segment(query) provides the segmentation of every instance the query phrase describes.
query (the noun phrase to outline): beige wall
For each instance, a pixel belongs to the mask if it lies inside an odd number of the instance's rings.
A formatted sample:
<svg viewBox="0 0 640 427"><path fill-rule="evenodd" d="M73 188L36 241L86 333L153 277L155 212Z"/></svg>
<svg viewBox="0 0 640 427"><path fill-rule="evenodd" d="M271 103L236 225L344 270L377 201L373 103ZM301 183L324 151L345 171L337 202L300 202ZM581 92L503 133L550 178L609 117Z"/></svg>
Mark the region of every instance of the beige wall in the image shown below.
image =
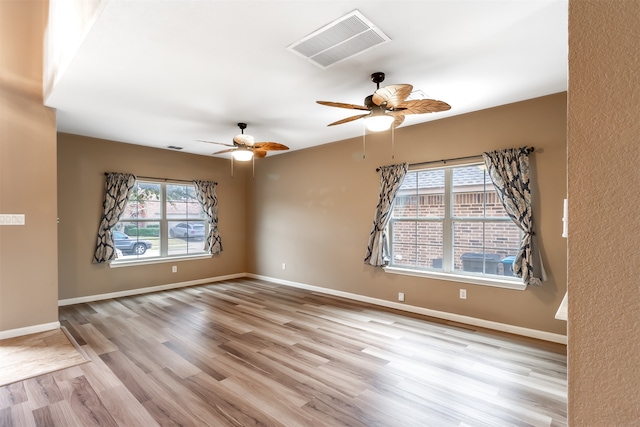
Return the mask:
<svg viewBox="0 0 640 427"><path fill-rule="evenodd" d="M45 325L58 322L57 309L56 148L55 113L42 105L42 40L46 21L47 3L43 1L0 1L0 214L25 214L26 226L0 226L0 332Z"/></svg>
<svg viewBox="0 0 640 427"><path fill-rule="evenodd" d="M569 250L569 320L568 324L569 352L569 420L571 426L636 426L640 424L640 282L639 228L640 208L640 124L640 0L571 0L569 14L569 93L568 138Z"/></svg>
<svg viewBox="0 0 640 427"><path fill-rule="evenodd" d="M563 200L566 194L566 93L546 97L414 126L400 127L395 134L395 160L391 156L391 138L388 132L367 138L366 159L362 159L362 137L265 159L256 165L256 179L247 181L247 190L250 195L248 264L250 272L269 277L338 290L396 302L398 292L406 293L406 304L564 335L567 323L553 318L566 290L566 240L561 237ZM377 166L405 161L409 163L480 154L484 151L525 145L537 147L532 159L535 204L534 217L549 279L543 286L520 291L431 279L394 275L362 263L379 191L379 177L375 170ZM467 289L468 299L459 300L460 287Z"/></svg>
<svg viewBox="0 0 640 427"><path fill-rule="evenodd" d="M217 277L245 272L245 250L246 246L244 176L242 167L237 166L232 179L229 160L188 154L67 134L58 133L58 199L59 225L59 299L68 299ZM188 180L198 179L218 181L217 192L219 203L219 229L222 240L223 252L209 259L205 259L114 268L104 264L93 264L92 259L95 248L104 190L105 172L128 172L140 176ZM178 273L170 273L173 265L178 267ZM245 171L249 165L243 165Z"/></svg>

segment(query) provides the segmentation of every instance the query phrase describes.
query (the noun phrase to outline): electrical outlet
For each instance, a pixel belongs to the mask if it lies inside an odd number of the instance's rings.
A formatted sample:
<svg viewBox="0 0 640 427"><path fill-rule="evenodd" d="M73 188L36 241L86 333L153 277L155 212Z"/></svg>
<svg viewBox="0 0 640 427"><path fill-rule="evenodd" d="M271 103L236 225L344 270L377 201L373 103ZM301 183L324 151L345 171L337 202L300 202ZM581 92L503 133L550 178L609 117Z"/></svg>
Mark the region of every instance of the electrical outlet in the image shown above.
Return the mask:
<svg viewBox="0 0 640 427"><path fill-rule="evenodd" d="M467 293L466 289L460 289L460 299L466 299L467 297Z"/></svg>
<svg viewBox="0 0 640 427"><path fill-rule="evenodd" d="M398 301L403 302L405 301L405 294L403 292L399 292L398 295Z"/></svg>
<svg viewBox="0 0 640 427"><path fill-rule="evenodd" d="M286 268L286 264L284 263L282 263L282 270L285 270Z"/></svg>
<svg viewBox="0 0 640 427"><path fill-rule="evenodd" d="M172 266L172 273L176 273L177 271L177 266Z"/></svg>

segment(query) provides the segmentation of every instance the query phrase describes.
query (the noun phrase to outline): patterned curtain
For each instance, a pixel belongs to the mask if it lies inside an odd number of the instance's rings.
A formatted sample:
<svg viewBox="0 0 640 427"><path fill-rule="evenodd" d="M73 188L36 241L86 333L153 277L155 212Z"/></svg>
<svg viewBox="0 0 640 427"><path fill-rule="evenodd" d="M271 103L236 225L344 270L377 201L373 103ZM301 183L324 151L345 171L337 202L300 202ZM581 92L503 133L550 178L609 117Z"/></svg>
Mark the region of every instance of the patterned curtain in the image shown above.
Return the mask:
<svg viewBox="0 0 640 427"><path fill-rule="evenodd" d="M218 202L216 192L217 182L208 181L194 180L193 183L195 187L197 197L207 217L210 228L205 245L204 250L212 254L220 253L222 249L221 239L219 235L218 226Z"/></svg>
<svg viewBox="0 0 640 427"><path fill-rule="evenodd" d="M537 239L534 232L531 203L530 171L529 167L528 148L524 147L483 153L484 162L499 197L507 213L512 220L524 233L520 249L515 258L513 265L513 270L515 275L522 278L525 284L540 285L542 281L546 280L546 276L537 244Z"/></svg>
<svg viewBox="0 0 640 427"><path fill-rule="evenodd" d="M408 163L386 166L380 168L380 177L381 175L379 201L377 205L373 223L373 227L369 239L366 256L363 263L374 266L381 266L388 265L390 258L386 230L387 225L390 219L390 214L397 191L401 185L408 170Z"/></svg>
<svg viewBox="0 0 640 427"><path fill-rule="evenodd" d="M119 173L108 173L106 176L104 201L103 202L103 212L98 231L97 244L93 260L93 263L104 263L113 260L117 258L112 232L113 228L119 220L127 204L130 193L135 183L136 178L133 174Z"/></svg>

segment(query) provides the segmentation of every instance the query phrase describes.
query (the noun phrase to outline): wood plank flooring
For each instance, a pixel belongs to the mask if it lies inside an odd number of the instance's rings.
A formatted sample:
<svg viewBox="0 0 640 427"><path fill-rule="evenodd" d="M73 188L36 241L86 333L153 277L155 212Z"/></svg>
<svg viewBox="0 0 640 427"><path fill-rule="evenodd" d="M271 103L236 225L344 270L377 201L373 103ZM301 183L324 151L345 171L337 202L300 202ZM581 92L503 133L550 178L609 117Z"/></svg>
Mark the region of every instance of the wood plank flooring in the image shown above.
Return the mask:
<svg viewBox="0 0 640 427"><path fill-rule="evenodd" d="M240 279L226 282L60 308L60 320L93 361L0 388L0 426L337 426L438 426L566 426L566 352L564 346L526 339L403 313L258 280Z"/></svg>

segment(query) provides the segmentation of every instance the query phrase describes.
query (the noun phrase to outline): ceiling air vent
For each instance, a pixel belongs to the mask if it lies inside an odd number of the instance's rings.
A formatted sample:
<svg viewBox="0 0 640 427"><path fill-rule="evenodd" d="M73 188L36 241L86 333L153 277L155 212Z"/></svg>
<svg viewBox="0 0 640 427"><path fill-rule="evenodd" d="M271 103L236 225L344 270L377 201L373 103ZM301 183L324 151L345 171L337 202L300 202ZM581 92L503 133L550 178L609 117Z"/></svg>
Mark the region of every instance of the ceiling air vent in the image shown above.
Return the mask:
<svg viewBox="0 0 640 427"><path fill-rule="evenodd" d="M184 148L182 147L171 145L169 146L167 146L167 148L175 150L181 150Z"/></svg>
<svg viewBox="0 0 640 427"><path fill-rule="evenodd" d="M366 17L356 10L319 29L300 40L289 45L287 49L303 57L321 68L326 68L334 64L361 53L375 46L389 42L390 38L370 22Z"/></svg>

